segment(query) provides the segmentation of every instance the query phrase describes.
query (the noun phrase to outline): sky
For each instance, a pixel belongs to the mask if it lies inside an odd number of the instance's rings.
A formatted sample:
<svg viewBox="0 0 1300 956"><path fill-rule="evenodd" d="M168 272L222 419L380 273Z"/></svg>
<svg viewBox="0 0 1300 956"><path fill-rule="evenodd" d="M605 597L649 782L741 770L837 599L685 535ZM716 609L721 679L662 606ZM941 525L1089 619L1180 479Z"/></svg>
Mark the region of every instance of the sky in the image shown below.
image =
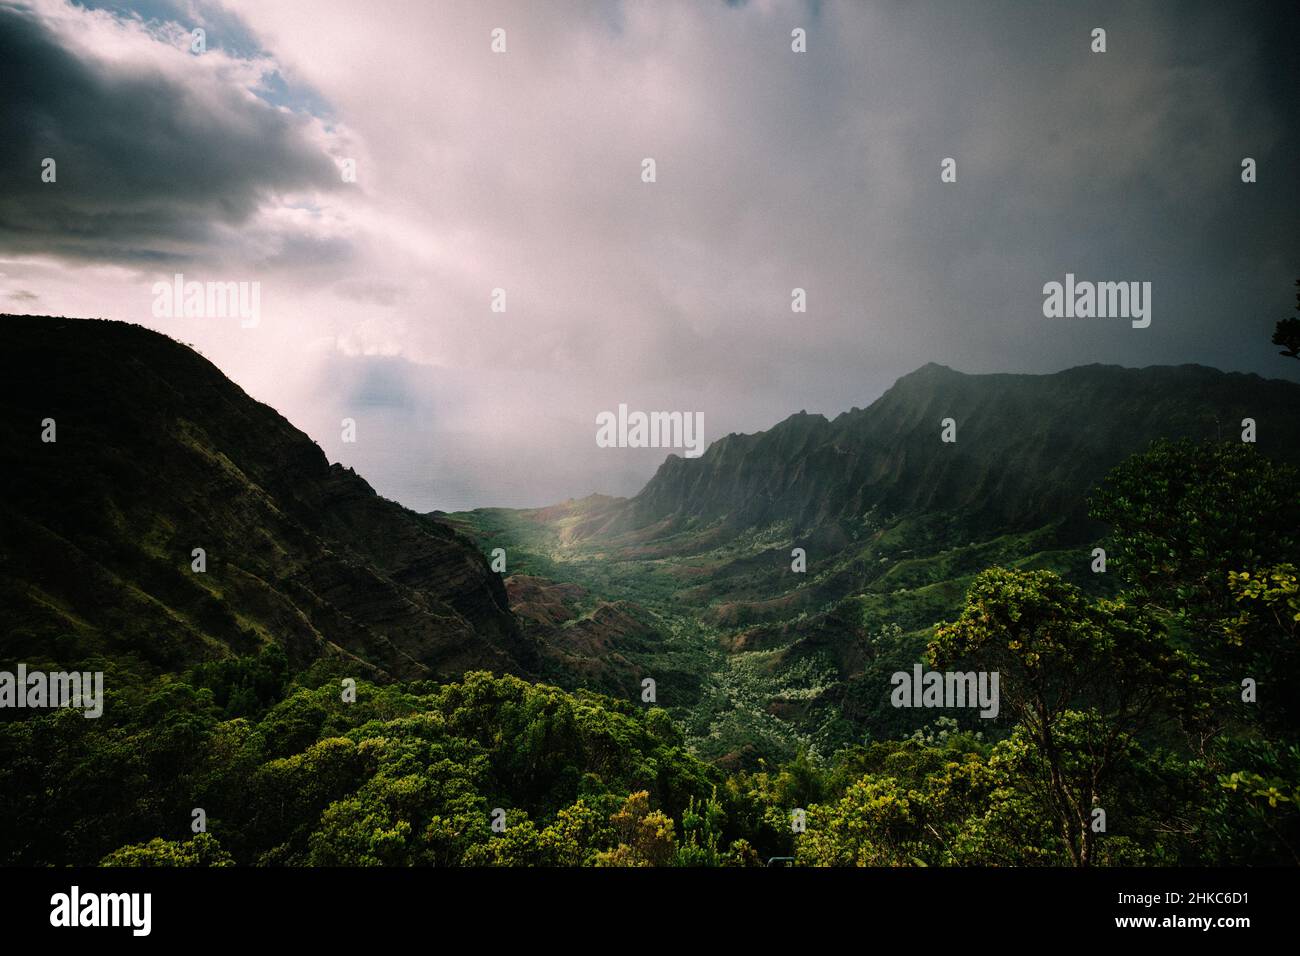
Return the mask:
<svg viewBox="0 0 1300 956"><path fill-rule="evenodd" d="M256 399L268 403L386 496L417 510L539 506L592 493L635 495L669 451L597 445L596 416L620 407L700 414L706 440L767 428L801 409L829 415L868 405L899 377L932 360L965 372L1048 372L1095 362L1128 366L1194 363L1300 381L1300 368L1269 343L1273 323L1294 313L1300 265L1299 16L1293 4L1169 2L594 2L159 0L137 3L0 0L0 312L121 318L190 343ZM1150 327L1119 318L1046 318L1043 286L1072 274L1079 280L1151 282ZM158 315L156 282L258 283L257 325L232 316ZM1244 158L1255 160L1256 182L1241 181ZM804 289L806 312L792 311L792 289Z"/></svg>

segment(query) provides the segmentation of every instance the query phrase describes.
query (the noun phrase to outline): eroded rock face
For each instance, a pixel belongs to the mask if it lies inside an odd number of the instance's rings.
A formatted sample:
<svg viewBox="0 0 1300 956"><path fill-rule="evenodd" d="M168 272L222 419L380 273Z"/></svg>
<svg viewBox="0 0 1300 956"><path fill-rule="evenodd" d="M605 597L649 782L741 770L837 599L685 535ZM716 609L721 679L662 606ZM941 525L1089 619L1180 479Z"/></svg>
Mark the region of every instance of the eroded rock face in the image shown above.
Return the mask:
<svg viewBox="0 0 1300 956"><path fill-rule="evenodd" d="M517 574L506 579L505 584L512 611L519 617L546 627L557 626L578 616L577 603L588 593L581 586L571 583L553 582L537 576Z"/></svg>
<svg viewBox="0 0 1300 956"><path fill-rule="evenodd" d="M269 641L281 643L297 666L327 654L353 661L361 677L451 677L476 668L530 675L539 657L510 612L504 584L469 540L433 517L419 515L381 497L352 470L329 464L320 448L272 409L253 400L201 356L165 336L125 323L3 316L7 347L0 359L0 461L9 491L0 502L0 584L4 597L0 658L122 653L161 669L178 669L200 660L253 652ZM57 421L57 442L42 444L40 422L48 417ZM192 570L194 548L205 549L206 572Z"/></svg>
<svg viewBox="0 0 1300 956"><path fill-rule="evenodd" d="M1191 365L1132 369L1092 364L1048 375L968 375L931 363L904 377L867 408L851 410L832 419L799 412L762 433L721 437L698 459L669 456L640 493L620 505L621 514L605 515L603 528L657 535L679 531L690 523L718 522L731 532L785 521L802 534L858 527L866 514L944 513L957 517L976 534L1035 528L1059 519L1083 520L1087 492L1113 467L1158 439L1233 440L1243 417L1268 422L1268 439L1260 428L1259 450L1281 460L1296 461L1300 427L1293 413L1300 391L1296 384ZM941 442L941 421L954 421L955 442Z"/></svg>

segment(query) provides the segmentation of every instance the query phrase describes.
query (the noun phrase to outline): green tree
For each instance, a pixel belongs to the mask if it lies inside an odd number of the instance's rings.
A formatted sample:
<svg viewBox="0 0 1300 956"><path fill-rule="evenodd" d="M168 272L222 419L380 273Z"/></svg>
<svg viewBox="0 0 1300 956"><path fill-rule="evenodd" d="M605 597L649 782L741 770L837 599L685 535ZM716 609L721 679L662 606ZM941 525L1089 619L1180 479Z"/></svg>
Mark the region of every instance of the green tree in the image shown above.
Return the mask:
<svg viewBox="0 0 1300 956"><path fill-rule="evenodd" d="M677 851L677 866L711 867L720 865L721 856L719 847L722 837L725 813L715 791L709 799L698 801L692 797L681 818L682 842Z"/></svg>
<svg viewBox="0 0 1300 956"><path fill-rule="evenodd" d="M1272 339L1273 344L1282 346L1283 350L1278 354L1295 359L1300 359L1300 319L1294 318L1287 318L1278 321ZM1300 310L1300 291L1297 292L1297 310ZM1299 291L1300 289L1300 278L1295 282Z"/></svg>
<svg viewBox="0 0 1300 956"><path fill-rule="evenodd" d="M1198 630L1211 626L1229 612L1232 604L1226 571L1252 569L1294 558L1300 526L1300 481L1294 468L1275 463L1246 443L1202 443L1157 441L1143 454L1133 456L1111 471L1091 499L1091 515L1111 526L1109 550L1130 602L1149 606Z"/></svg>
<svg viewBox="0 0 1300 956"><path fill-rule="evenodd" d="M214 835L200 832L188 841L180 842L156 838L146 843L124 846L104 857L100 862L100 866L111 867L222 867L233 866L234 862L230 855L223 850Z"/></svg>
<svg viewBox="0 0 1300 956"><path fill-rule="evenodd" d="M970 667L998 674L1002 709L1009 711L1041 758L1035 778L1073 865L1088 866L1094 861L1096 840L1092 810L1112 792L1129 750L1142 732L1172 713L1192 717L1204 703L1190 659L1172 647L1159 623L1141 610L1113 601L1090 602L1080 590L1047 571L1016 571L994 568L979 574L970 587L965 607L956 621L938 627L929 647L929 658L936 668Z"/></svg>
<svg viewBox="0 0 1300 956"><path fill-rule="evenodd" d="M610 818L612 811L608 804L612 798L601 799L583 798L558 812L554 821L541 832L539 841L545 863L555 866L575 866L590 865L599 850L609 847L615 838Z"/></svg>
<svg viewBox="0 0 1300 956"><path fill-rule="evenodd" d="M923 829L915 805L917 797L895 778L865 776L851 786L843 798L834 805L818 805L808 808L807 831L796 838L796 862L801 865L826 866L891 866L919 864L927 836Z"/></svg>
<svg viewBox="0 0 1300 956"><path fill-rule="evenodd" d="M594 859L597 866L629 867L668 866L676 859L676 844L673 821L662 810L651 810L648 791L641 791L628 796L624 804L610 819L617 843L613 849L598 853Z"/></svg>

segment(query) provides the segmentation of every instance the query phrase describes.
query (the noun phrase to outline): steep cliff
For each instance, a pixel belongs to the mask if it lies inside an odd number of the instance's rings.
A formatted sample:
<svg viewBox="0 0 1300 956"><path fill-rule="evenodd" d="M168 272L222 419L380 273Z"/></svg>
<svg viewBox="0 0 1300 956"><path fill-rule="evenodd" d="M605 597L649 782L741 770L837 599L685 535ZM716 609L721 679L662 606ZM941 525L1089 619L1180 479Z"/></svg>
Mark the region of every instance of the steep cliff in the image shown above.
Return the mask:
<svg viewBox="0 0 1300 956"><path fill-rule="evenodd" d="M529 675L537 663L536 644L522 635L510 611L503 583L468 539L441 522L379 497L360 476L327 460L320 448L267 405L254 401L202 356L163 335L118 322L6 316L0 319L6 347L0 355L0 463L7 491L0 501L0 659L56 661L98 655L166 671L279 643L297 666L327 655L353 661L361 674L407 678L456 676L475 667ZM191 569L197 547L205 551L206 571ZM53 419L55 442L42 441L46 419Z"/></svg>

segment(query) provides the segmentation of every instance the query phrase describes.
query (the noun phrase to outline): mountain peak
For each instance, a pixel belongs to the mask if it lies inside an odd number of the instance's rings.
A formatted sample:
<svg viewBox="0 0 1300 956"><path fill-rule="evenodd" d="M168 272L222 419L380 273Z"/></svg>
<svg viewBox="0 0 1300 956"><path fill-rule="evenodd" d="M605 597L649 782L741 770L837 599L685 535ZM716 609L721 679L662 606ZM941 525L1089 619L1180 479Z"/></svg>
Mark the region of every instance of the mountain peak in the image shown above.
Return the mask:
<svg viewBox="0 0 1300 956"><path fill-rule="evenodd" d="M1300 402L1300 385L1191 366L1157 366L1139 369L1092 365L1049 374L967 374L931 361L904 377L867 408L827 419L800 413L761 433L729 436L699 458L661 469L632 501L631 526L651 525L670 517L726 521L739 527L790 521L796 528L859 527L864 513L947 513L964 516L981 529L1040 527L1057 519L1081 517L1088 492L1109 470L1156 439L1227 440L1231 423L1248 416L1260 422L1260 451L1291 461L1300 447L1300 423L1290 411ZM941 421L956 422L958 442L940 441Z"/></svg>
<svg viewBox="0 0 1300 956"><path fill-rule="evenodd" d="M916 376L955 375L961 376L966 374L958 371L948 366L931 361L926 363L907 375L902 376L902 378L910 378Z"/></svg>

